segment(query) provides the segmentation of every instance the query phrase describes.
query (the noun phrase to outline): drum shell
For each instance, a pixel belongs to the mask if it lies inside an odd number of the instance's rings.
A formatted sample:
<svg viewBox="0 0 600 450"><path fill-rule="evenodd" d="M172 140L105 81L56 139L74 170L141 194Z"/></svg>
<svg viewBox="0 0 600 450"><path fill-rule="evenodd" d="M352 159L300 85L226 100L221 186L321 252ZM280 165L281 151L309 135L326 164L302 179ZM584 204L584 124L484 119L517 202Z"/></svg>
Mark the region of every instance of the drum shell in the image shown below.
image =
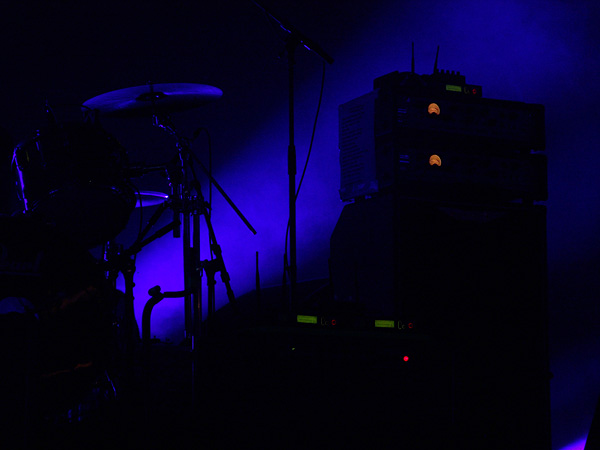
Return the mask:
<svg viewBox="0 0 600 450"><path fill-rule="evenodd" d="M67 123L53 125L37 132L34 137L23 142L15 148L13 156L13 172L26 210L54 224L73 239L89 247L101 244L114 237L124 228L135 205L135 192L126 176L127 156L125 149L109 134L97 125L84 123Z"/></svg>

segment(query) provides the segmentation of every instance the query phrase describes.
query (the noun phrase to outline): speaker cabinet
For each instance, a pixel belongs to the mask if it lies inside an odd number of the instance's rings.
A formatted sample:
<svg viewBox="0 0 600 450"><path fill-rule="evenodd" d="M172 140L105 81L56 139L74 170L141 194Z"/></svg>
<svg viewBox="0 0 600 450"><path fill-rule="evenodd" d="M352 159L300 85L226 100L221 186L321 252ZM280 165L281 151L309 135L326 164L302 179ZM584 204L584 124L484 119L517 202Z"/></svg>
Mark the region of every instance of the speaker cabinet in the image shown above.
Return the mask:
<svg viewBox="0 0 600 450"><path fill-rule="evenodd" d="M438 379L441 384L451 386L449 414L431 428L450 429L449 448L506 449L550 449L549 367L547 341L546 245L546 211L544 206L519 204L487 205L462 204L408 199L389 194L346 205L331 237L331 277L335 300L363 305L366 314L375 319L391 319L413 324L415 335L429 339L438 351L429 354L440 355Z"/></svg>

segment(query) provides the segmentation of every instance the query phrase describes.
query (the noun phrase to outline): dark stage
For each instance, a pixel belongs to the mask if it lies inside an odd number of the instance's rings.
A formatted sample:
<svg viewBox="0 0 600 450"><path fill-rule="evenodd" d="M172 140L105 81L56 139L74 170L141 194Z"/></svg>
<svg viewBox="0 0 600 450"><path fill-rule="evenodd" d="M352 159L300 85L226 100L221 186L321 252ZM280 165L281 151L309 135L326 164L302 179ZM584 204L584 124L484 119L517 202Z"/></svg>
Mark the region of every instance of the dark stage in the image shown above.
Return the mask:
<svg viewBox="0 0 600 450"><path fill-rule="evenodd" d="M18 447L168 448L192 443L199 448L410 448L589 450L599 443L597 404L600 393L600 276L600 209L598 99L598 5L590 1L352 1L150 1L64 2L5 2L0 6L3 103L0 112L0 315L2 330L3 441Z"/></svg>

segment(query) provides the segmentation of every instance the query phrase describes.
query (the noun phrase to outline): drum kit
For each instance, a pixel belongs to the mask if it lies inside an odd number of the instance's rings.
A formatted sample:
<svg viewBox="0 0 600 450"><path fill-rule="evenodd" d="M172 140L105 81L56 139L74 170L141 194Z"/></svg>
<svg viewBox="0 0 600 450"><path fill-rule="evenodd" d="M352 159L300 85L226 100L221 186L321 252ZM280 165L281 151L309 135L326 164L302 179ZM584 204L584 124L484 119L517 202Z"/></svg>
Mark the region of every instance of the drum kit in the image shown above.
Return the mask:
<svg viewBox="0 0 600 450"><path fill-rule="evenodd" d="M121 312L119 351L126 366L132 364L134 349L140 338L133 308L135 257L146 245L172 232L174 238L182 238L183 251L184 291L161 293L159 285L152 289L153 306L158 298L179 296L184 298L185 336L193 351L200 336L207 333L209 319L215 311L215 273L220 272L230 303L235 304L235 297L210 217L209 206L203 196L198 176L198 167L231 206L252 233L256 231L190 148L190 141L179 133L170 118L171 113L194 109L219 99L223 92L218 88L202 84L174 83L170 84L151 84L112 91L87 100L82 105L84 120L80 123L58 123L50 113L48 124L14 149L12 169L25 212L17 217L5 218L16 229L24 230L23 223L31 230L51 228L54 244L64 239L86 251L102 246L103 255L95 264L104 279L100 282L71 282L73 289L55 288L52 295L59 301L40 299L42 293L4 292L3 297L20 298L33 295L33 310L37 314L44 312L50 324L60 320L55 312L73 304L93 304L98 297L98 284L106 285L116 292L116 277L122 272L125 282L125 292L119 299ZM152 125L166 131L175 141L173 156L164 164L155 166L135 166L129 162L125 148L99 124L102 117L146 117L152 120ZM156 210L132 245L125 249L114 240L126 226L134 209L156 206ZM164 172L172 192L139 191L135 186L135 178L154 171ZM46 379L85 366L91 356L74 355L60 367L42 368L42 378ZM208 234L210 257L202 261L200 253L200 220L203 216ZM10 249L8 236L0 236L1 259L8 261L23 249ZM37 254L60 253L58 248L40 250L41 243L31 243L30 266L35 267ZM206 273L208 317L202 321L202 275ZM173 213L173 221L148 236L162 215L169 210ZM0 275L14 274L4 262L0 267ZM29 267L26 263L18 262L13 267ZM55 324L47 329L59 329ZM87 311L86 320L91 320Z"/></svg>
<svg viewBox="0 0 600 450"><path fill-rule="evenodd" d="M146 245L172 232L174 238L182 238L184 290L162 293L159 285L149 290L150 299L143 314L142 344L149 344L149 317L153 306L164 298L184 298L185 343L192 347L192 399L196 398L195 374L199 353L199 338L210 335L211 320L215 312L215 273L220 273L230 304L238 306L197 174L201 171L253 234L256 231L214 178L203 162L191 151L191 140L178 131L169 114L188 111L216 101L223 95L220 88L196 83L151 84L116 90L91 98L81 105L84 121L59 123L48 106L48 124L13 149L12 170L25 214L0 218L0 330L13 339L15 349L4 343L0 349L17 362L12 370L14 384L34 377L45 391L48 405L65 398L63 392L75 385L90 387L89 380L95 380L96 387L104 374L105 397L115 390L105 369L108 360L116 359L123 386L128 385L134 360L134 349L141 339L133 311L135 257ZM296 48L302 46L328 63L334 61L315 43L290 24L254 2L286 32L285 51L288 54L289 134L288 148L290 265L285 254L285 268L290 278L290 304L293 313L296 298L296 153L294 144L294 65ZM137 166L129 162L125 148L99 124L102 118L147 118L175 141L173 155L161 166ZM146 225L127 249L114 241L127 225L135 208L157 207ZM135 179L151 172L161 172L167 177L171 193L140 191L135 186ZM202 260L200 253L200 220L203 217L208 235L209 258ZM208 315L203 321L202 277L206 276ZM153 229L165 212L172 211L173 221L154 232ZM18 389L13 415L16 424L26 422L14 414L19 409L19 392L28 397L29 388ZM89 263L90 250L103 246L102 256ZM32 354L30 340L26 338L33 322L36 345ZM126 282L123 294L115 288L120 273ZM19 320L7 314L3 304L8 304ZM36 371L22 361L35 359ZM111 344L103 345L103 336L110 336ZM25 336L21 344L15 336Z"/></svg>

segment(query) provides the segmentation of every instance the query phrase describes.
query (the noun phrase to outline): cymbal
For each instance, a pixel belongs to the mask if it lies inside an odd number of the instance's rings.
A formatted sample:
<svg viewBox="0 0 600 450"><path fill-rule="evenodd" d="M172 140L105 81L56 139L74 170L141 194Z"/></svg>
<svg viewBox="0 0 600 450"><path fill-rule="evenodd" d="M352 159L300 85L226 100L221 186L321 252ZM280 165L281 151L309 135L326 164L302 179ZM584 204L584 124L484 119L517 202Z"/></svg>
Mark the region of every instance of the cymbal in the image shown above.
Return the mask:
<svg viewBox="0 0 600 450"><path fill-rule="evenodd" d="M136 194L136 208L160 205L169 199L169 195L161 192L151 191L142 191Z"/></svg>
<svg viewBox="0 0 600 450"><path fill-rule="evenodd" d="M209 85L186 83L172 83L168 84L150 84L116 90L102 94L85 101L82 105L82 112L96 111L106 116L125 117L150 116L159 113L177 112L195 108L220 98L223 93L220 89Z"/></svg>

